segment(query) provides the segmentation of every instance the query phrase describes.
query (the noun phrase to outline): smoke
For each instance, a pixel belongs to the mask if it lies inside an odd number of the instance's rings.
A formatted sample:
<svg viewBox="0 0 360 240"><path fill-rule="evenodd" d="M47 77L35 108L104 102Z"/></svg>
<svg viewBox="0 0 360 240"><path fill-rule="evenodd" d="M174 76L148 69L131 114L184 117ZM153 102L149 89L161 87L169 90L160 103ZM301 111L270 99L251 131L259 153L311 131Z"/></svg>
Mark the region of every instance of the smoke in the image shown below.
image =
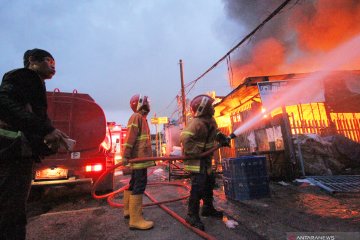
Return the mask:
<svg viewBox="0 0 360 240"><path fill-rule="evenodd" d="M244 45L240 46L239 50L235 51L232 56L233 77L232 81L234 87L241 83L245 77L278 74L320 71L324 61L332 61L326 58L328 52L360 33L360 1L356 0L293 0L290 4L271 20L251 38L250 42ZM225 4L225 8L229 17L243 26L247 33L251 31L258 25L274 10L285 0L274 0L270 1L258 0L224 0ZM360 55L356 58L347 62L339 69L332 70L341 70L360 69Z"/></svg>
<svg viewBox="0 0 360 240"><path fill-rule="evenodd" d="M299 99L309 103L305 98L313 99L317 95L320 99L322 96L321 89L321 85L317 84L323 79L330 79L333 84L339 84L335 87L331 86L337 94L340 93L340 101L346 104L346 109L358 109L358 93L360 89L358 79L353 77L355 76L347 73L345 78L349 81L343 81L344 78L339 77L338 72L334 72L333 69L337 66L343 66L347 61L351 61L354 59L359 58L360 52L360 33L358 35L341 44L334 49L326 53L325 59L333 59L333 61L324 61L321 67L322 71L311 73L300 81L294 82L286 86L281 91L277 92L276 97L269 101L266 107L267 112L271 112L275 109L285 105L290 102L296 101ZM239 128L234 131L234 135L238 136L244 132L254 127L263 117L261 111L245 121ZM340 107L344 110L344 105ZM346 103L342 100L348 100ZM344 77L344 73L340 75ZM334 76L336 81L333 81Z"/></svg>

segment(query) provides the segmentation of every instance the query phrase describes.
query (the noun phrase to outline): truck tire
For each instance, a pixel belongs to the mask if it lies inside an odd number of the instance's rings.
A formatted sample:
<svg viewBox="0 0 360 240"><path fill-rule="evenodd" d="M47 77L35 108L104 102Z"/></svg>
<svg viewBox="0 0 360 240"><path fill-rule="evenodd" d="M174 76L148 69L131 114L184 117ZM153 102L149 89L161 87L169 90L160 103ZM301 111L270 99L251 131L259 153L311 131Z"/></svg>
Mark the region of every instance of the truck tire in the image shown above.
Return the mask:
<svg viewBox="0 0 360 240"><path fill-rule="evenodd" d="M114 189L114 172L112 172L108 174L97 187L96 192L103 192L101 193L108 192L112 192Z"/></svg>

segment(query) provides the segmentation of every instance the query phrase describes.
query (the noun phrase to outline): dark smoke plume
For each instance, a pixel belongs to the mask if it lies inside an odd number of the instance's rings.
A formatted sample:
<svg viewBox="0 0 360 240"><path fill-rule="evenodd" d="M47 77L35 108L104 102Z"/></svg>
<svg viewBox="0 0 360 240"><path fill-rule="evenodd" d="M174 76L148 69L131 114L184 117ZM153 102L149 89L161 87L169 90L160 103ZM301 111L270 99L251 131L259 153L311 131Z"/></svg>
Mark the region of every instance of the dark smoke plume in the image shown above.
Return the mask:
<svg viewBox="0 0 360 240"><path fill-rule="evenodd" d="M232 55L232 66L234 75L231 83L235 87L242 82L245 77L291 73L307 72L319 70L322 61L327 60L322 58L324 54L330 51L350 39L360 34L360 1L356 0L294 0L251 38L250 42L244 44L236 51ZM285 0L224 0L225 6L228 16L246 29L246 34L250 32L258 25ZM360 69L360 56L356 61L348 64L347 69Z"/></svg>

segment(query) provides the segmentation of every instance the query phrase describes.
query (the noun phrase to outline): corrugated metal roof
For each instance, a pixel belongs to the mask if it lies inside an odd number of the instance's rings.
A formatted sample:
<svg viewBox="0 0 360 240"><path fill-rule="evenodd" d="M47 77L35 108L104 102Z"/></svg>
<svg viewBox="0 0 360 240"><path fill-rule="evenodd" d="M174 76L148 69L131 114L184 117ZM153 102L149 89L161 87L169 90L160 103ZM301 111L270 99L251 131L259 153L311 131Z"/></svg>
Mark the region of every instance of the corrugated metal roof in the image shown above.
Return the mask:
<svg viewBox="0 0 360 240"><path fill-rule="evenodd" d="M257 83L260 82L274 81L287 80L298 80L305 79L315 73L313 72L309 73L295 73L278 75L266 76L257 76L245 78L243 82L227 95L218 103L215 106L216 113L215 117L225 115L231 113L234 109L239 107L244 104L250 99L259 94ZM343 71L332 71L335 73L342 74L347 73L356 74L360 74L360 70L347 70Z"/></svg>

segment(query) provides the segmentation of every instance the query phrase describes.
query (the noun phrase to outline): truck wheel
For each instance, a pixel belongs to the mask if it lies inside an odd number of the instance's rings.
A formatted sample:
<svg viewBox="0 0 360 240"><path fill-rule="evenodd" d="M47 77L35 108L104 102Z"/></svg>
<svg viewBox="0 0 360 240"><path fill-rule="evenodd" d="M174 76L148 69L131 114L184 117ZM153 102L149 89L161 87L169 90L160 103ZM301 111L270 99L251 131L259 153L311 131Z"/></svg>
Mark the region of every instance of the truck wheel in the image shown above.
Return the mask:
<svg viewBox="0 0 360 240"><path fill-rule="evenodd" d="M31 202L41 200L45 193L45 188L43 187L32 187L30 192L29 199L27 199Z"/></svg>
<svg viewBox="0 0 360 240"><path fill-rule="evenodd" d="M103 193L108 192L112 192L114 189L114 173L112 172L107 175L97 187L96 192L100 192Z"/></svg>

